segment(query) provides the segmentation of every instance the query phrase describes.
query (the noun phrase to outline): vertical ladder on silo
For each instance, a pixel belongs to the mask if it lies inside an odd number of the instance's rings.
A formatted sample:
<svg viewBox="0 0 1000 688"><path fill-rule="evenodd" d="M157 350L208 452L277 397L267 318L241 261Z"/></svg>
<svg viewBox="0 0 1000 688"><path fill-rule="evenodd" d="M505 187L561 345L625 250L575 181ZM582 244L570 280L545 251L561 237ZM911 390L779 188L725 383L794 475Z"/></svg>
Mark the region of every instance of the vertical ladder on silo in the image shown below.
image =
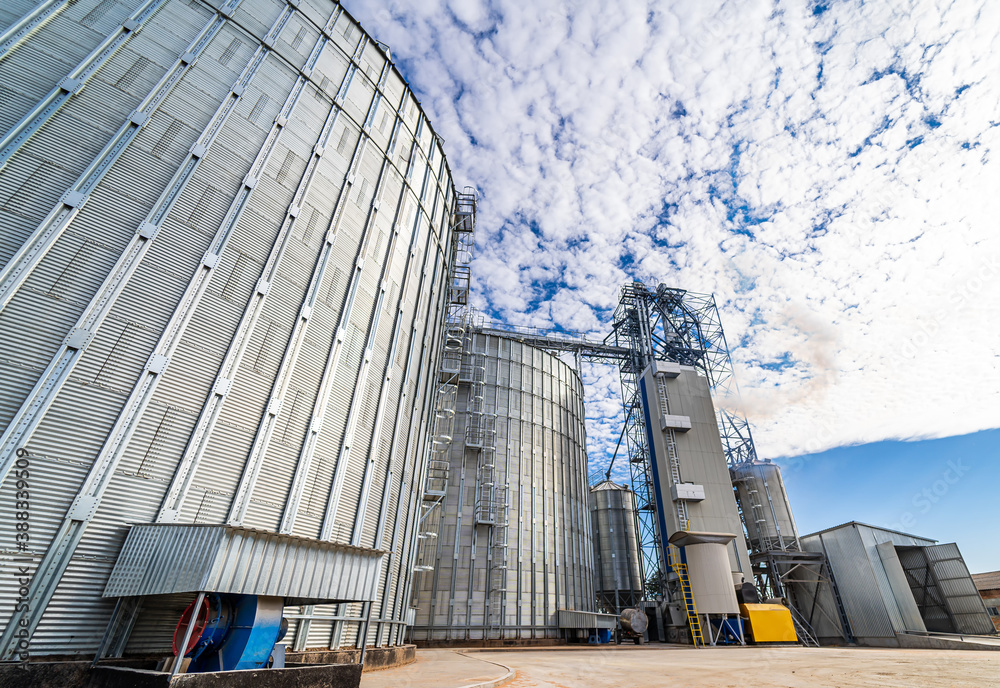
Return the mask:
<svg viewBox="0 0 1000 688"><path fill-rule="evenodd" d="M465 437L465 450L477 454L477 465L474 514L476 526L488 527L487 582L487 595L484 612L487 638L503 625L507 574L507 529L508 525L507 484L500 484L496 463L496 416L487 412L485 398L486 355L475 352L472 339L468 336L460 381L468 384L467 422Z"/></svg>
<svg viewBox="0 0 1000 688"><path fill-rule="evenodd" d="M506 601L507 582L508 526L508 502L507 497L508 489L507 484L496 488L497 507L494 525L492 527L492 534L490 558L489 594L490 598L488 624L491 632L503 626Z"/></svg>
<svg viewBox="0 0 1000 688"><path fill-rule="evenodd" d="M676 548L671 545L668 549L668 559L670 565L678 577L686 613L694 647L704 646L705 642L695 601L691 590L689 577L686 563L682 562Z"/></svg>
<svg viewBox="0 0 1000 688"><path fill-rule="evenodd" d="M671 478L673 485L679 485L682 481L679 465L675 431L669 428L665 434L666 451ZM662 415L670 415L668 394L665 374L658 372L655 376L657 388L657 395L659 408ZM675 500L675 508L680 530L689 530L689 520L687 500Z"/></svg>

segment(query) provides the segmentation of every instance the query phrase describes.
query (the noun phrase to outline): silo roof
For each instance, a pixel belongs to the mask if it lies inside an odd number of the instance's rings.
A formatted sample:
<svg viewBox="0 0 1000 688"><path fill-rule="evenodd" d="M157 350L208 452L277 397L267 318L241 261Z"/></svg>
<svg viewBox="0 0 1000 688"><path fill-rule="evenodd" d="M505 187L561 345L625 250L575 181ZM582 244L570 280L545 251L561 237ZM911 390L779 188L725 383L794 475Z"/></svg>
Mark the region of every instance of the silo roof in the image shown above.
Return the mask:
<svg viewBox="0 0 1000 688"><path fill-rule="evenodd" d="M929 538L888 528L873 525L857 521L851 521L839 525L824 529L800 536L800 539L812 537L852 526L859 526L875 530L894 533L919 540L924 540L931 543L935 543L939 541Z"/></svg>
<svg viewBox="0 0 1000 688"><path fill-rule="evenodd" d="M603 490L615 490L628 491L629 489L627 485L618 484L610 480L605 480L590 487L590 491Z"/></svg>

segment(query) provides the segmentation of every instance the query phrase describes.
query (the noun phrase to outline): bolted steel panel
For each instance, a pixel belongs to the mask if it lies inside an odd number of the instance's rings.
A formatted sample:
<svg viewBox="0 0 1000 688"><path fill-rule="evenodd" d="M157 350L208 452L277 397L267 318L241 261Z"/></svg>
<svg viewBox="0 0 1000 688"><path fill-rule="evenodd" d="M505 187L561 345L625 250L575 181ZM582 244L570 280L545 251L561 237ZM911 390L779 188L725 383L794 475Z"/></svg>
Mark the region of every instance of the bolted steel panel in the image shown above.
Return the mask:
<svg viewBox="0 0 1000 688"><path fill-rule="evenodd" d="M50 595L39 588L33 654L87 654L96 649L112 608L101 595L130 524L157 521L156 529L223 529L249 473L260 471L246 491L246 523L269 531L226 544L226 562L216 573L217 586L273 592L287 586L338 586L356 599L376 599L378 613L396 622L388 642L401 642L410 577L410 550L417 519L427 388L436 345L422 346L424 334L436 334L445 256L431 245L430 219L447 228L453 191L438 150L432 166L445 188L403 175L418 122L426 155L432 132L408 94L403 128L394 125L406 85L385 56L336 2L303 0L300 9L276 0L242 0L227 21L203 3L163 0L142 17L142 30L118 37L121 21L148 4L124 0L80 23L100 2L83 0L67 5L0 59L0 88L15 80L11 103L18 119L29 112L104 40L115 47L77 84L68 84L53 114L23 140L0 171L0 258L7 262L55 211L58 230L0 310L0 337L9 337L13 364L0 363L0 421L18 415L47 366L66 357L68 372L45 401L26 443L39 474L30 555L37 566L48 549L56 552L43 573L59 581ZM289 532L314 538L322 532L353 399L357 399L350 456L344 462L330 540L351 542L358 508L365 510L356 539L395 548L392 566L343 556L336 571L311 554L279 555L275 533L289 517ZM172 594L164 606L146 605L128 651L162 650L185 598ZM318 618L308 637L326 633L325 644L355 642L361 609L354 604L344 625ZM418 341L408 383L397 355L391 384L382 385L398 314L400 348ZM187 547L203 547L178 531L156 543L178 561L196 558ZM149 585L182 585L178 565L149 572ZM374 101L390 103L392 115L381 132ZM296 506L288 500L298 470L304 473ZM330 262L319 280L318 260L327 249ZM353 56L365 65L346 81ZM6 628L13 608L0 606ZM271 434L259 448L262 427Z"/></svg>
<svg viewBox="0 0 1000 688"><path fill-rule="evenodd" d="M416 592L416 624L413 638L477 639L487 637L559 637L558 610L567 609L593 612L591 539L582 537L587 519L586 458L580 445L569 441L571 433L584 431L573 424L557 425L554 419L578 403L582 389L564 382L576 378L576 372L553 355L524 346L512 339L475 334L467 355L482 355L484 408L496 413L495 458L496 482L509 487L506 562L507 574L495 590L490 575L488 545L491 528L476 523L479 453L478 445L464 446L465 428L469 425L475 398L470 384L460 386L457 443L453 448L446 510L436 543L436 571L421 574ZM503 599L492 613L486 609L495 599ZM523 379L526 392L517 391ZM530 409L530 414L522 417L522 408Z"/></svg>

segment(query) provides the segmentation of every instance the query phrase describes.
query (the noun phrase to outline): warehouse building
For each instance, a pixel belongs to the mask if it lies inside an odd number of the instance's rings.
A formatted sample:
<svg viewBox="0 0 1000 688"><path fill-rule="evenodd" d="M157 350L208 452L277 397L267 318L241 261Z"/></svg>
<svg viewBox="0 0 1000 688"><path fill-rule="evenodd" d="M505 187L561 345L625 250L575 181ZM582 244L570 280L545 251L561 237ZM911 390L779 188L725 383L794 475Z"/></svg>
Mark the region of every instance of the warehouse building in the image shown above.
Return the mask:
<svg viewBox="0 0 1000 688"><path fill-rule="evenodd" d="M973 574L972 579L980 595L993 623L995 628L1000 632L1000 571L994 571L985 573Z"/></svg>
<svg viewBox="0 0 1000 688"><path fill-rule="evenodd" d="M939 544L934 540L857 522L845 524L804 536L800 540L804 550L824 553L828 559L840 596L850 635L861 645L888 647L904 647L920 645L909 637L938 633L965 634L988 634L995 631L960 553L955 543ZM820 639L829 642L838 642L844 632L830 621L840 616L832 596L825 594L816 602L828 612L820 617L815 628Z"/></svg>

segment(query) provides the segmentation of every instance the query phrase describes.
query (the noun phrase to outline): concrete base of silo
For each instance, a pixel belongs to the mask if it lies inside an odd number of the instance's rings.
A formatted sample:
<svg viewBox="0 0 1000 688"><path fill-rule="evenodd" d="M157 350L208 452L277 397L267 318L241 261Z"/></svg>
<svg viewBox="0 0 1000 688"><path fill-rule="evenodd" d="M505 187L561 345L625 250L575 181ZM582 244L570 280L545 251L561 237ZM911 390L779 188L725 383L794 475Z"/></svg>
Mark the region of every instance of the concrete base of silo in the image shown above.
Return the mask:
<svg viewBox="0 0 1000 688"><path fill-rule="evenodd" d="M415 641L418 649L459 648L502 648L555 647L569 644L564 638L511 638L509 639L492 639L448 640L444 639Z"/></svg>
<svg viewBox="0 0 1000 688"><path fill-rule="evenodd" d="M364 660L364 673L403 666L415 662L417 645L409 644L397 646L374 648L370 647L366 649ZM338 650L307 650L299 652L286 652L285 658L286 666L329 664L357 664L360 660L360 649L342 649Z"/></svg>
<svg viewBox="0 0 1000 688"><path fill-rule="evenodd" d="M359 664L307 665L286 668L195 673L172 676L169 673L136 666L131 662L127 665L101 665L94 667L87 661L61 662L33 662L0 665L0 684L7 688L255 688L356 688L360 685L362 670Z"/></svg>

